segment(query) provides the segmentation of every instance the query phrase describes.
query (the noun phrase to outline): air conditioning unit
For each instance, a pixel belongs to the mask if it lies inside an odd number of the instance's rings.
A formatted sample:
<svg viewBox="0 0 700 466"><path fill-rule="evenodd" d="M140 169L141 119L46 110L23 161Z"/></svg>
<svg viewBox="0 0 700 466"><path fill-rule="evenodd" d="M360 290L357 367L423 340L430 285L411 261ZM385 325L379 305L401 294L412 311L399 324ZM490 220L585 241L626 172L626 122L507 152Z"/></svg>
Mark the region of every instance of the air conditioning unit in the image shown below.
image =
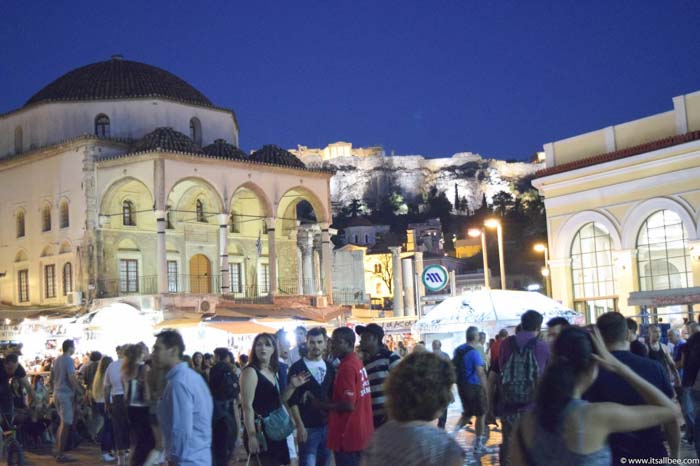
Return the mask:
<svg viewBox="0 0 700 466"><path fill-rule="evenodd" d="M76 292L72 292L68 293L67 298L67 304L72 305L78 305L82 304L82 292L78 291L74 291Z"/></svg>

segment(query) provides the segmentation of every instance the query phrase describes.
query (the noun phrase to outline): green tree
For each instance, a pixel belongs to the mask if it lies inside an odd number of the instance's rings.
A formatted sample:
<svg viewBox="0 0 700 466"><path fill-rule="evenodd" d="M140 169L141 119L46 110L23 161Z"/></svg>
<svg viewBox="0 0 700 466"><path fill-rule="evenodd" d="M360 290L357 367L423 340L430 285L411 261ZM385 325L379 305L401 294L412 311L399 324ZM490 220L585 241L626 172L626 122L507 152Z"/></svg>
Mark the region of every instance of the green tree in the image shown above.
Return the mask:
<svg viewBox="0 0 700 466"><path fill-rule="evenodd" d="M512 194L506 191L500 191L493 196L492 201L494 211L503 216L512 208L514 204L514 200Z"/></svg>

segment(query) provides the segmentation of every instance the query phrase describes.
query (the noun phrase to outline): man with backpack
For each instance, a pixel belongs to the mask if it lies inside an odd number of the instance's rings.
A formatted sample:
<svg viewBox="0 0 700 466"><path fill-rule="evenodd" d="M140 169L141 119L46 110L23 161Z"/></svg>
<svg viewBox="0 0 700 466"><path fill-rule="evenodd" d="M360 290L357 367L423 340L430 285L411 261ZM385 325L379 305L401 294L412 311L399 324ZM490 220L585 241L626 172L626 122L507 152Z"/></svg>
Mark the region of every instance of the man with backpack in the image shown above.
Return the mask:
<svg viewBox="0 0 700 466"><path fill-rule="evenodd" d="M210 369L209 378L209 384L213 399L214 407L212 419L212 442L213 464L217 466L227 466L234 451L239 431L238 423L240 419L238 405L240 390L239 380L234 371L233 361L227 348L215 348L214 353L215 365Z"/></svg>
<svg viewBox="0 0 700 466"><path fill-rule="evenodd" d="M486 389L487 385L484 361L480 353L476 348L479 344L479 331L477 327L472 326L467 329L466 336L467 341L455 350L453 360L457 377L457 386L463 409L463 413L455 429L460 430L472 417L476 417L476 442L473 451L478 454L492 453L491 449L485 446L488 439L484 421L488 405Z"/></svg>
<svg viewBox="0 0 700 466"><path fill-rule="evenodd" d="M508 445L511 439L511 435L522 413L531 408L535 398L538 382L549 360L549 346L539 335L543 320L543 315L531 309L521 315L521 331L505 339L499 349L500 398L503 441L499 455L501 464L505 465L510 464Z"/></svg>

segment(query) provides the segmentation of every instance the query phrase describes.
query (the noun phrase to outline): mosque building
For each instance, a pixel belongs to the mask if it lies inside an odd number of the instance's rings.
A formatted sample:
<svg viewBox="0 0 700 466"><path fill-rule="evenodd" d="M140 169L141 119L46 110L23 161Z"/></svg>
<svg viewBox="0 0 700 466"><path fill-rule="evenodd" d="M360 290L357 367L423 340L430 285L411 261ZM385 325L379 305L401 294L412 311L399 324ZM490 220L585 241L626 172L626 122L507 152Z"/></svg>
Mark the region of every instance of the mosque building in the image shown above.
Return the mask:
<svg viewBox="0 0 700 466"><path fill-rule="evenodd" d="M90 306L116 299L140 307L208 312L238 303L260 303L279 307L287 298L319 308L331 301L330 170L308 168L293 154L270 144L248 154L239 148L239 123L235 111L215 105L204 94L180 78L157 67L114 56L106 61L90 64L64 74L29 98L22 107L0 115L0 217L0 300L5 306L34 307Z"/></svg>

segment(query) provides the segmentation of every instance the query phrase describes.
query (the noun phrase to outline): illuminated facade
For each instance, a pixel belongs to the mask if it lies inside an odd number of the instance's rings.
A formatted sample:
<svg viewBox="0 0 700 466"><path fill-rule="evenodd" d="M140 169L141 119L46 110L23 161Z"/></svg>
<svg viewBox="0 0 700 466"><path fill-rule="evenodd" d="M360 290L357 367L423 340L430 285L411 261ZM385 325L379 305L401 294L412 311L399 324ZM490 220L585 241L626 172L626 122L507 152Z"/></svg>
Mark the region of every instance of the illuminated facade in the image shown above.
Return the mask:
<svg viewBox="0 0 700 466"><path fill-rule="evenodd" d="M545 145L546 168L540 171L533 183L545 198L553 297L585 314L589 322L605 311L616 309L628 315L667 315L673 319L691 312L700 300L700 91L673 98L673 110L656 115L595 131Z"/></svg>
<svg viewBox="0 0 700 466"><path fill-rule="evenodd" d="M65 306L116 298L128 299L141 306L143 296L151 296L148 306L156 308L177 307L210 312L221 301L271 302L279 296L331 297L330 201L329 184L332 172L308 168L290 153L270 145L248 155L238 148L239 130L235 112L214 106L203 94L173 74L152 66L115 57L68 72L37 93L22 107L0 116L0 240L0 302L18 306Z"/></svg>

